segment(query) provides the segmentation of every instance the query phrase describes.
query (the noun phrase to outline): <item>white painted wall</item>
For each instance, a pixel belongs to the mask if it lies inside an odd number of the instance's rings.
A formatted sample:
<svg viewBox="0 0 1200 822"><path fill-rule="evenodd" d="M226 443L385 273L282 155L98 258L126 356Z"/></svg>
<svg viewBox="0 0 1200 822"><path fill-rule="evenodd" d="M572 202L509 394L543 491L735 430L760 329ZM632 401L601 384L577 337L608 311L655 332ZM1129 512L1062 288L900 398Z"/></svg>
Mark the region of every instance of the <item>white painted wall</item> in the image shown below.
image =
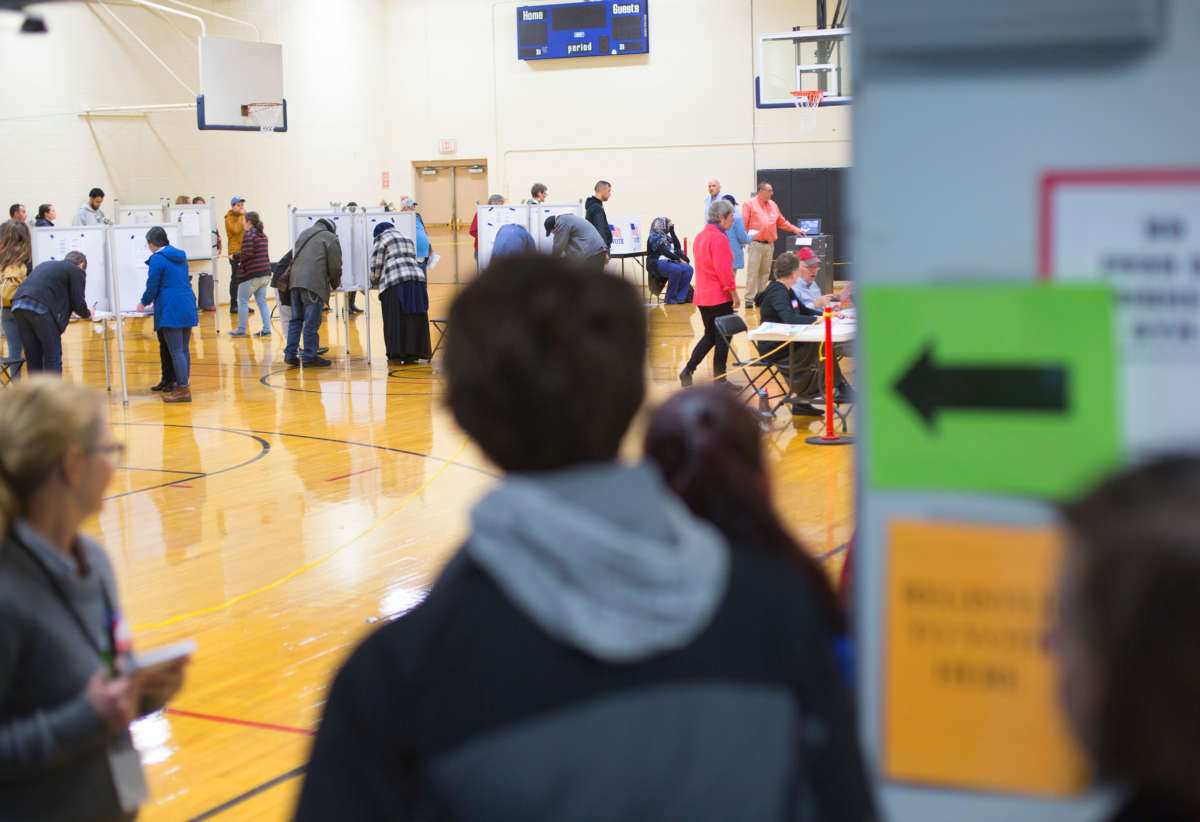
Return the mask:
<svg viewBox="0 0 1200 822"><path fill-rule="evenodd" d="M216 195L220 217L235 193L261 213L277 248L287 241L282 217L287 203L318 205L332 200L374 203L412 190L412 161L437 158L437 138L456 137L459 156L488 158L491 190L522 199L533 181L546 182L555 200L584 198L601 176L615 183L610 213L643 217L671 215L687 236L699 230L706 181L716 175L740 201L751 192L755 167L811 167L849 164L848 108L824 110L818 131L800 135L794 111L756 111L753 106L754 33L814 24L812 4L783 0L746 0L702 8L684 0L652 0L650 55L525 63L515 59L515 4L472 0L244 0L194 0L197 4L258 23L264 40L282 43L290 131L285 135L197 131L192 110L118 118L78 117L89 107L187 102L193 98L97 5L58 3L37 7L51 29L45 37L18 36L19 15L0 15L0 97L0 202L54 203L67 222L94 184L125 203L150 202L180 194ZM117 1L109 6L193 88L198 85L195 23ZM249 30L211 18L210 36L250 37ZM391 172L392 189L383 191L379 172Z"/></svg>

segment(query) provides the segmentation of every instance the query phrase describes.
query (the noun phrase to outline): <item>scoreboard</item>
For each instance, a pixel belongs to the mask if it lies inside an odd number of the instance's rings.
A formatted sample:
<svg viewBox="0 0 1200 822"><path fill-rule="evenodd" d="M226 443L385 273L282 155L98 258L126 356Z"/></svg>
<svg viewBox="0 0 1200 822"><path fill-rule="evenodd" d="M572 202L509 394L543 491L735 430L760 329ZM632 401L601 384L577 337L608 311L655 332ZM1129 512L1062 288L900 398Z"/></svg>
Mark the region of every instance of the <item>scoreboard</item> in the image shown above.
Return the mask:
<svg viewBox="0 0 1200 822"><path fill-rule="evenodd" d="M649 53L647 0L607 0L607 2L587 2L517 7L518 59L529 60Z"/></svg>

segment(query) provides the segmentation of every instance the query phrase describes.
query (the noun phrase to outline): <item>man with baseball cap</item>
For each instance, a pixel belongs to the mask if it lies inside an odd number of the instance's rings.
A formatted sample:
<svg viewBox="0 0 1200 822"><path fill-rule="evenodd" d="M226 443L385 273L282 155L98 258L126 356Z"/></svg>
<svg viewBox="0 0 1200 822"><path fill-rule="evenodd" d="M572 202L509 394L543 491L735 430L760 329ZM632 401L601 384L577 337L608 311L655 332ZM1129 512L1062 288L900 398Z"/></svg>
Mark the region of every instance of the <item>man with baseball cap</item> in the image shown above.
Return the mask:
<svg viewBox="0 0 1200 822"><path fill-rule="evenodd" d="M245 231L245 199L235 195L230 202L230 207L225 216L225 224L228 241L228 257L231 269L231 274L229 287L230 301L230 314L237 314L238 264L237 256L240 252ZM254 314L254 309L250 307L249 312Z"/></svg>
<svg viewBox="0 0 1200 822"><path fill-rule="evenodd" d="M608 248L595 226L588 221L576 215L570 213L550 216L544 220L545 235L554 237L551 255L556 258L561 257L589 268L603 270L608 258Z"/></svg>
<svg viewBox="0 0 1200 822"><path fill-rule="evenodd" d="M822 295L820 287L815 281L822 262L821 258L809 247L802 247L797 254L801 263L798 279L792 289L797 298L807 307L816 311L821 311L834 299L833 295Z"/></svg>

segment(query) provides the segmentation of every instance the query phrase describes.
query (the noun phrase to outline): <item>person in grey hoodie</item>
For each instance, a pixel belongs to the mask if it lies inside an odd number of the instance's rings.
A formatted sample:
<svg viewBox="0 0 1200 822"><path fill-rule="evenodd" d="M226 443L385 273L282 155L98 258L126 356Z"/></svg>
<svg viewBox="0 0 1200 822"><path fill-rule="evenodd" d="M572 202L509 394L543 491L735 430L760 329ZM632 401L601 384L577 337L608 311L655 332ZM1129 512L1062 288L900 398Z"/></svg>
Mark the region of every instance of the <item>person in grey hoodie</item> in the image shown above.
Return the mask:
<svg viewBox="0 0 1200 822"><path fill-rule="evenodd" d="M133 748L128 728L133 719L162 707L182 686L186 659L131 673L131 640L122 613L111 566L103 548L77 531L84 521L99 510L121 451L106 423L102 398L89 388L38 374L0 392L0 533L4 537L0 550L0 819L48 822L104 822L133 819L147 792L137 751Z"/></svg>
<svg viewBox="0 0 1200 822"><path fill-rule="evenodd" d="M766 551L732 551L718 530L694 517L648 465L618 462L619 444L643 400L647 328L641 300L630 285L543 257L501 257L462 291L451 308L446 357L447 402L457 421L507 475L473 510L471 532L421 605L367 638L342 667L332 687L297 808L296 819L585 820L793 820L813 806L821 819L856 822L873 818L847 691L835 665L825 624L799 570Z"/></svg>
<svg viewBox="0 0 1200 822"><path fill-rule="evenodd" d="M291 264L288 294L291 310L284 351L284 362L290 365L304 364L309 367L323 367L331 365L331 361L317 355L323 307L329 303L331 288L340 287L342 272L342 251L334 224L329 219L321 218L296 238ZM303 353L299 349L303 333Z"/></svg>

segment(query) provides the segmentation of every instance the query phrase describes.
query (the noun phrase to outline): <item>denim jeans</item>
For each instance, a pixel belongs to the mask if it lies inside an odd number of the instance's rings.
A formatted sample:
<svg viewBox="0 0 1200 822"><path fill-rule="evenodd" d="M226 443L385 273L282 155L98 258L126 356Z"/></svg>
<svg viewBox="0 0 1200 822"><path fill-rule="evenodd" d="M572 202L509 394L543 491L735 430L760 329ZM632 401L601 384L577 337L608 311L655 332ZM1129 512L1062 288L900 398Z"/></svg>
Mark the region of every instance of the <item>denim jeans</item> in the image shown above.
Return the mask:
<svg viewBox="0 0 1200 822"><path fill-rule="evenodd" d="M23 359L23 346L17 322L13 316L11 308L5 307L0 312L0 325L3 331L3 335L7 343L7 352L5 356L8 359Z"/></svg>
<svg viewBox="0 0 1200 822"><path fill-rule="evenodd" d="M660 260L657 265L660 275L666 277L668 281L665 290L664 301L669 304L681 303L686 300L687 294L693 275L693 267L685 263L666 260Z"/></svg>
<svg viewBox="0 0 1200 822"><path fill-rule="evenodd" d="M289 290L292 314L288 328L286 345L284 351L285 359L297 358L302 331L305 360L314 358L319 344L319 330L322 320L322 312L323 304L318 295L306 289L294 287Z"/></svg>
<svg viewBox="0 0 1200 822"><path fill-rule="evenodd" d="M62 374L62 355L61 336L54 319L51 315L39 313L25 309L18 309L12 313L18 325L26 361L25 372L45 371Z"/></svg>
<svg viewBox="0 0 1200 822"><path fill-rule="evenodd" d="M190 351L189 351L191 328L161 328L162 332L170 352L175 372L175 382L178 387L185 387L189 385L190 367Z"/></svg>
<svg viewBox="0 0 1200 822"><path fill-rule="evenodd" d="M270 330L270 313L267 307L266 296L266 290L270 279L267 275L240 282L237 293L238 323L237 331L241 333L247 333L248 309L249 301L252 295L257 305L264 332Z"/></svg>

